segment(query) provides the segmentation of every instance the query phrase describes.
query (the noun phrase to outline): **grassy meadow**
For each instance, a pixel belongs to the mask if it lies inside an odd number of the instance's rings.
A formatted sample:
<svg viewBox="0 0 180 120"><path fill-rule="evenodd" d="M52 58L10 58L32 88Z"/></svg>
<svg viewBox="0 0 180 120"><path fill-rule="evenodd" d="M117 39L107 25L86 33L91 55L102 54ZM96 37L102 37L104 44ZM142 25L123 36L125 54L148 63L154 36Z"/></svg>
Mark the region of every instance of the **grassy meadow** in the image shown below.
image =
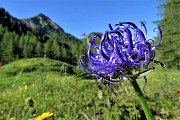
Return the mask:
<svg viewBox="0 0 180 120"><path fill-rule="evenodd" d="M24 59L16 61L0 67L0 120L33 120L47 111L54 114L46 119L53 120L122 120L145 120L145 116L133 89L129 81L125 80L120 83L113 84L113 87L118 96L117 96L105 85L100 85L100 90L98 86L98 82L88 79L78 79L77 74L81 72L78 67L70 65L69 64L45 58L34 58L30 59ZM170 70L157 67L154 72L150 73L147 77L148 81L146 85L144 79L137 79L140 86L144 91L145 96L156 120L176 120L180 119L180 72L176 70Z"/></svg>

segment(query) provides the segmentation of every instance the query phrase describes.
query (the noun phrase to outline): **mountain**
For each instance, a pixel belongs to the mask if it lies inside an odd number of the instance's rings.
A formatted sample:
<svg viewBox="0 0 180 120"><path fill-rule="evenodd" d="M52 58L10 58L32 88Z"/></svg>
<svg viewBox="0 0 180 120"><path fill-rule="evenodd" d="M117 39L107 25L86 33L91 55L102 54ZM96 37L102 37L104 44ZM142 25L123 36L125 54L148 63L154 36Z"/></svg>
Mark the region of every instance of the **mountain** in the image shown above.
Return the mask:
<svg viewBox="0 0 180 120"><path fill-rule="evenodd" d="M13 31L20 35L23 34L27 34L27 31L31 31L32 30L25 25L27 24L25 24L18 19L10 15L4 8L0 8L0 25L4 28L5 28L9 31L13 32Z"/></svg>
<svg viewBox="0 0 180 120"><path fill-rule="evenodd" d="M28 26L26 27L29 27L38 32L44 34L49 33L53 31L60 32L64 32L64 31L60 26L55 23L48 17L42 13L39 14L33 17L25 19L20 20Z"/></svg>
<svg viewBox="0 0 180 120"><path fill-rule="evenodd" d="M28 18L24 19L18 19L15 17L9 14L4 8L0 8L0 62L2 62L5 64L11 62L15 60L26 58L43 57L45 57L66 62L70 64L76 65L79 57L81 54L85 52L86 44L87 43L83 41L70 34L65 32L62 28L45 15L41 13L33 17Z"/></svg>

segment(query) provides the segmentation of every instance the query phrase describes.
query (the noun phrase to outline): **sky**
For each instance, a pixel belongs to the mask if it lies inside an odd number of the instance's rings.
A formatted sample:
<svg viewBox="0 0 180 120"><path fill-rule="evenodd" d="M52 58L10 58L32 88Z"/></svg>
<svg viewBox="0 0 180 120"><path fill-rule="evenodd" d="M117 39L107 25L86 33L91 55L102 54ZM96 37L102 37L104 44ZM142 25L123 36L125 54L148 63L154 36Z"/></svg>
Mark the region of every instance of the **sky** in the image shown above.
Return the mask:
<svg viewBox="0 0 180 120"><path fill-rule="evenodd" d="M159 20L161 16L157 16L159 10L155 7L160 4L155 0L1 0L0 7L4 8L13 16L19 19L28 18L35 16L40 13L44 14L64 29L64 31L73 35L78 38L82 38L81 34L85 33L88 34L92 32L104 32L109 29L108 24L112 24L112 26L120 22L134 22L138 27L144 29L141 26L140 21L146 21L146 24L148 32L147 38L150 39L158 34L152 30L158 26L152 22L158 20Z"/></svg>

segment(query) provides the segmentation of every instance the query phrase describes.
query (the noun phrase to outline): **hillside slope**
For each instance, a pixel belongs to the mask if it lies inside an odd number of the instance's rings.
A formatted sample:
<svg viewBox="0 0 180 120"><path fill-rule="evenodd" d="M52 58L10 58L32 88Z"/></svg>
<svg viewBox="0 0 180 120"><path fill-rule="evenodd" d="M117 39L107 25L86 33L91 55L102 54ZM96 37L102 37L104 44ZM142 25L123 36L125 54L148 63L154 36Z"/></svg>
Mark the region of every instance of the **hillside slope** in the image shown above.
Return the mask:
<svg viewBox="0 0 180 120"><path fill-rule="evenodd" d="M30 83L39 78L39 77L43 77L42 73L51 73L61 75L70 75L78 74L78 72L81 72L77 66L75 66L68 64L64 62L58 61L52 59L44 58L31 58L29 59L23 59L12 62L3 66L0 66L0 90L6 88L14 83L21 84L24 82L29 83Z"/></svg>
<svg viewBox="0 0 180 120"><path fill-rule="evenodd" d="M36 16L21 20L14 17L7 12L4 8L0 8L0 60L4 63L8 63L18 59L29 58L39 57L43 57L45 56L49 58L66 62L75 65L77 64L78 58L83 52L85 50L85 46L82 41L68 33L67 33L58 25L45 15L41 13L37 15Z"/></svg>

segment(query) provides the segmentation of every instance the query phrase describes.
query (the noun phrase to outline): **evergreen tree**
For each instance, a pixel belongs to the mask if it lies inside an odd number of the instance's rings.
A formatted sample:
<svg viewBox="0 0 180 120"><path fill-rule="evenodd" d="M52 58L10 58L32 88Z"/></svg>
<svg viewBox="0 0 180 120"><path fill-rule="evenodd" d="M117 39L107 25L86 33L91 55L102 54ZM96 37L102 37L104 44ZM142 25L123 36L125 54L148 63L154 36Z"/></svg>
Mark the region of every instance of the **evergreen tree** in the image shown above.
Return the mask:
<svg viewBox="0 0 180 120"><path fill-rule="evenodd" d="M36 56L39 57L43 57L43 46L41 42L39 40L37 43L36 49L35 47Z"/></svg>
<svg viewBox="0 0 180 120"><path fill-rule="evenodd" d="M6 31L3 38L1 45L2 49L3 47L2 59L3 59L5 63L10 62L14 60L14 43L13 36L14 38L13 34L7 31Z"/></svg>
<svg viewBox="0 0 180 120"><path fill-rule="evenodd" d="M25 34L21 35L19 39L18 46L19 51L18 54L19 58L23 58L23 50L25 41L24 40L24 35Z"/></svg>
<svg viewBox="0 0 180 120"><path fill-rule="evenodd" d="M52 52L51 48L53 40L52 42L52 40L48 40L45 44L44 42L44 48L43 46L44 50L43 48L44 54L45 56L51 58L52 58L53 54L52 56Z"/></svg>
<svg viewBox="0 0 180 120"><path fill-rule="evenodd" d="M24 58L28 58L32 57L31 54L32 56L31 51L33 49L31 45L30 44L31 36L29 35L25 35L23 41L24 41L23 44L23 54Z"/></svg>
<svg viewBox="0 0 180 120"><path fill-rule="evenodd" d="M14 50L14 56L16 60L20 58L19 57L20 50L18 46L19 42L20 36L14 32L13 31L13 36L15 36L14 39L14 46L13 44Z"/></svg>
<svg viewBox="0 0 180 120"><path fill-rule="evenodd" d="M161 61L165 63L168 68L176 67L178 70L180 67L180 0L161 0L161 5L158 6L159 12L160 10L160 15L162 15L162 20L158 21L156 21L164 25L163 30L162 28L163 34L163 40L159 48L158 53L162 55L159 58Z"/></svg>
<svg viewBox="0 0 180 120"><path fill-rule="evenodd" d="M31 35L29 40L28 43L28 51L29 57L37 56L34 54L36 54L35 50L37 42L38 41L36 37Z"/></svg>
<svg viewBox="0 0 180 120"><path fill-rule="evenodd" d="M54 39L51 47L51 48L53 55L52 57L56 59L60 59L61 55L60 51L60 47L57 41L55 40Z"/></svg>
<svg viewBox="0 0 180 120"><path fill-rule="evenodd" d="M28 58L29 57L28 52L28 41L26 39L23 47L23 56L24 58Z"/></svg>
<svg viewBox="0 0 180 120"><path fill-rule="evenodd" d="M68 56L67 51L64 46L62 49L62 60L66 62L67 62L67 54Z"/></svg>

